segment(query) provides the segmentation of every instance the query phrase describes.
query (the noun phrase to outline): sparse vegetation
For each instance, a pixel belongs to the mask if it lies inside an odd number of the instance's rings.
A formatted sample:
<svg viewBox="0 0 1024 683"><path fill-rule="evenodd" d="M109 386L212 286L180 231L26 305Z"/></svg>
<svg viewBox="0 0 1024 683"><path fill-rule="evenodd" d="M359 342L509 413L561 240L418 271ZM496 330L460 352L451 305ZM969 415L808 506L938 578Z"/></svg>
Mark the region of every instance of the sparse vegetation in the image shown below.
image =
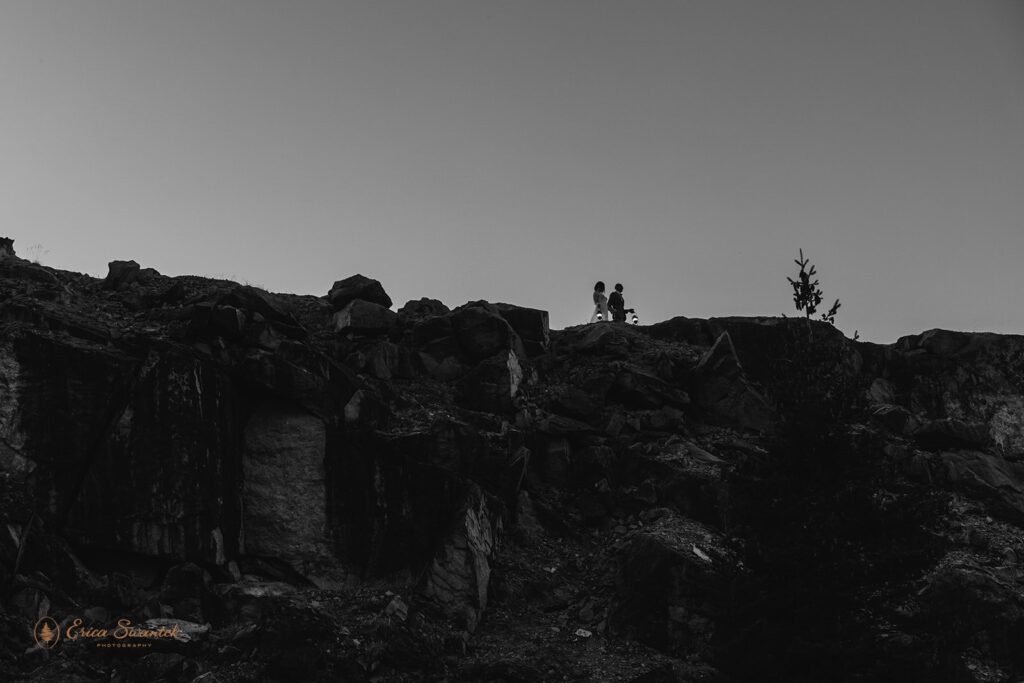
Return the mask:
<svg viewBox="0 0 1024 683"><path fill-rule="evenodd" d="M37 265L41 265L41 261L42 257L48 255L50 252L40 242L32 245L27 249L31 257L31 262Z"/></svg>
<svg viewBox="0 0 1024 683"><path fill-rule="evenodd" d="M797 311L804 311L806 318L810 319L817 311L823 300L823 293L819 286L819 281L813 278L817 273L814 265L809 263L809 259L805 258L800 248L799 258L793 261L801 268L796 279L786 277L793 289L793 298ZM829 309L820 315L820 319L833 325L838 311L841 305L838 297Z"/></svg>

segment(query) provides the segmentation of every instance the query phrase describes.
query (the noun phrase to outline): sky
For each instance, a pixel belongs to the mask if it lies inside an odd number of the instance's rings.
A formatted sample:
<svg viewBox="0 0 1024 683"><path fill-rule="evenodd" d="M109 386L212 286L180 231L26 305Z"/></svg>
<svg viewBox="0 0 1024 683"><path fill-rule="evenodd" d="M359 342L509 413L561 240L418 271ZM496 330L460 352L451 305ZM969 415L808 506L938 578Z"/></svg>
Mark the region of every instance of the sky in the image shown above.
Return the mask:
<svg viewBox="0 0 1024 683"><path fill-rule="evenodd" d="M548 310L553 329L588 321L594 281L623 282L626 301L646 324L678 316L797 315L788 283L799 248L815 263L825 299L843 301L836 323L848 336L884 343L932 328L1024 334L1024 38L1024 4L1016 0L615 0L2 0L0 18L0 236L13 237L18 254L50 266L103 277L111 259L132 259L167 274L224 277L282 292L325 295L333 282L356 273L379 279L398 307L411 298L434 297L453 307L471 300L503 301Z"/></svg>

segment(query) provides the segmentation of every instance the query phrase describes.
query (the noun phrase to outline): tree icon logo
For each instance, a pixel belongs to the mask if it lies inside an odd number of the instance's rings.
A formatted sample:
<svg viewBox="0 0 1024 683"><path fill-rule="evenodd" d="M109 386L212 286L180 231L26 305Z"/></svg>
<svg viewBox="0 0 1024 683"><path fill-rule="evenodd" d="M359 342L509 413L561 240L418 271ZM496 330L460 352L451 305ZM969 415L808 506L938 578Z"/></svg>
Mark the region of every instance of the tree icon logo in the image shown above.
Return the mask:
<svg viewBox="0 0 1024 683"><path fill-rule="evenodd" d="M34 636L37 644L44 649L50 649L56 646L60 638L60 631L59 626L55 620L49 617L42 617L36 624L34 630Z"/></svg>

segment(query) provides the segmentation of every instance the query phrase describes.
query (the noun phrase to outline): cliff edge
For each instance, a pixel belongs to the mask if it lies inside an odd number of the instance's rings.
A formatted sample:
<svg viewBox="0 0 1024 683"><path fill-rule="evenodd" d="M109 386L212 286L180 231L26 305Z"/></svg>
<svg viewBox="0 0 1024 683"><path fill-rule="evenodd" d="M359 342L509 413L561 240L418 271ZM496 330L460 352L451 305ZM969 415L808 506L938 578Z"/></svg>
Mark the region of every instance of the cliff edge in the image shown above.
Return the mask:
<svg viewBox="0 0 1024 683"><path fill-rule="evenodd" d="M646 327L606 323L550 331L546 311L481 300L453 308L427 298L396 308L381 283L358 274L338 281L321 297L277 294L227 281L188 276L168 277L130 261L112 263L104 280L19 260L8 243L0 244L0 676L9 681L602 681L859 680L1013 681L1024 671L1024 337L934 330L887 345L854 342L824 323L774 318L675 319ZM123 619L141 629L123 639L94 633Z"/></svg>

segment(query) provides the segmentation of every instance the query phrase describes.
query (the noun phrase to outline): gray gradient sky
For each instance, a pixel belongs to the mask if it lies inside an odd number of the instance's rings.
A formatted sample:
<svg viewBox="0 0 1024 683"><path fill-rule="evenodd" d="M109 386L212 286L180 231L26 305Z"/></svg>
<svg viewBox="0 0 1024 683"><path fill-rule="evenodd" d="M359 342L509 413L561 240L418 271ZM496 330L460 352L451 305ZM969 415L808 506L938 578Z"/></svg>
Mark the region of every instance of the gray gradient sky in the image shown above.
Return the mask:
<svg viewBox="0 0 1024 683"><path fill-rule="evenodd" d="M14 237L20 256L39 256L44 264L103 276L109 259L132 259L167 274L223 275L278 291L324 294L333 281L357 272L380 279L397 304L427 295L453 306L478 298L546 308L555 328L588 320L593 281L623 282L644 323L679 316L795 314L787 281L799 247L817 264L826 298L842 298L838 327L880 343L933 327L1022 333L1024 322L1024 4L1014 0L497 1L1 0L0 19L0 234Z"/></svg>

